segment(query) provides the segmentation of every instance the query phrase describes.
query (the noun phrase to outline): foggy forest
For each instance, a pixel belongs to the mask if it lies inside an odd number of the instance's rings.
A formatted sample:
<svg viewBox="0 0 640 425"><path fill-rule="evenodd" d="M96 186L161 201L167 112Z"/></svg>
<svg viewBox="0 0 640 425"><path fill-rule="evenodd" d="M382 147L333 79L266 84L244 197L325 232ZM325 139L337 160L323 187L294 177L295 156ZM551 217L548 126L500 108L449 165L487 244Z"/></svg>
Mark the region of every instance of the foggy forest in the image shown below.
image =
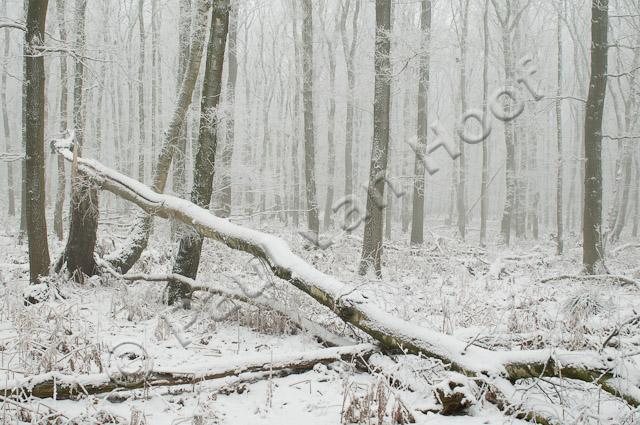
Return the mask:
<svg viewBox="0 0 640 425"><path fill-rule="evenodd" d="M3 424L294 424L438 424L640 424L640 2L636 0L0 0L0 417Z"/></svg>

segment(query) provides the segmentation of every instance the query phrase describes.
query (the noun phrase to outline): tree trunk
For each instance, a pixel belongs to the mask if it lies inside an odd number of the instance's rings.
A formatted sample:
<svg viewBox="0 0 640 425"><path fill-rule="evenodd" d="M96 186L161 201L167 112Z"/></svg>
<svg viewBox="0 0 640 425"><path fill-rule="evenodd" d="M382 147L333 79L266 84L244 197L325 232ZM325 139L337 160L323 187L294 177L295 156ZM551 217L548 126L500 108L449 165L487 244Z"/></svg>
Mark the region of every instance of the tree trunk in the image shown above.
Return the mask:
<svg viewBox="0 0 640 425"><path fill-rule="evenodd" d="M37 47L44 45L45 35L45 25L47 12L48 0L28 1L26 20L25 46L24 50L25 78L23 83L25 123L24 122L26 151L25 168L25 202L22 207L26 214L25 221L28 238L30 281L34 283L38 282L40 277L48 275L50 262L47 235L47 228L45 210L45 169L44 146L45 114L45 80L44 57L38 52Z"/></svg>
<svg viewBox="0 0 640 425"><path fill-rule="evenodd" d="M207 49L205 75L203 82L198 142L198 150L195 161L191 197L193 203L204 208L208 208L211 201L213 178L215 170L218 125L217 120L217 112L221 91L222 75L229 20L229 1L222 0L215 3L213 7L209 40ZM174 273L195 279L199 265L203 239L194 229L189 229L181 236L179 248L173 269ZM170 305L187 296L189 291L185 285L174 282L170 282L167 286L167 300Z"/></svg>
<svg viewBox="0 0 640 425"><path fill-rule="evenodd" d="M328 168L327 181L327 191L324 212L324 224L325 229L330 228L333 223L333 215L332 206L333 208L336 157L335 142L335 133L336 121L335 117L336 109L336 94L335 90L336 72L336 62L335 47L333 41L327 37L327 49L329 64L329 100L328 123L327 139L328 149L327 163Z"/></svg>
<svg viewBox="0 0 640 425"><path fill-rule="evenodd" d="M638 236L638 230L640 223L640 162L636 156L635 162L635 166L636 180L635 178L636 186L634 192L633 208L634 212L634 219L632 231L632 237L635 238ZM640 149L637 150L640 152Z"/></svg>
<svg viewBox="0 0 640 425"><path fill-rule="evenodd" d="M355 5L352 23L352 33L351 44L347 39L346 22L351 2L351 0L346 0L343 10L340 22L341 37L342 41L347 73L347 100L346 109L344 165L345 175L345 187L344 194L345 198L353 193L354 180L353 159L353 146L355 122L354 118L355 110L355 56L358 33L358 19L360 8L360 0L354 0ZM345 216L345 225L349 225L348 216Z"/></svg>
<svg viewBox="0 0 640 425"><path fill-rule="evenodd" d="M63 212L65 198L66 182L64 158L57 157L57 189L54 214L54 230L58 239L63 241L64 235ZM60 76L61 84L60 107L60 131L67 131L68 88L67 59L67 55L60 55ZM67 38L65 14L65 0L56 0L56 7L60 38L62 44L66 43Z"/></svg>
<svg viewBox="0 0 640 425"><path fill-rule="evenodd" d="M144 22L144 4L145 0L139 0L138 5L139 41L139 49L138 80L137 84L138 92L138 118L139 130L138 153L138 178L141 182L145 182L145 150L147 147L145 119L145 83L146 78L145 71L145 50L146 38Z"/></svg>
<svg viewBox="0 0 640 425"><path fill-rule="evenodd" d="M230 11L227 54L228 58L227 97L227 112L225 116L225 139L221 157L221 167L222 177L220 181L221 191L220 210L218 215L225 218L231 216L232 206L232 163L235 140L235 102L236 96L235 92L236 88L238 64L237 59L237 50L238 4L233 4Z"/></svg>
<svg viewBox="0 0 640 425"><path fill-rule="evenodd" d="M563 168L564 162L563 158L562 127L562 102L560 98L563 90L562 77L563 50L562 45L562 17L564 6L564 0L559 7L557 18L557 98L555 107L556 109L556 134L557 152L556 175L556 222L557 228L556 255L563 255L563 242L564 238L563 223Z"/></svg>
<svg viewBox="0 0 640 425"><path fill-rule="evenodd" d="M489 189L488 185L489 171L489 155L488 146L489 140L487 139L482 142L482 166L481 175L480 228L480 246L485 246L489 203ZM488 22L489 0L485 0L483 19L483 80L482 84L483 96L482 106L483 110L483 128L486 128L486 124L488 111L487 99L488 95L488 70L489 48L489 27Z"/></svg>
<svg viewBox="0 0 640 425"><path fill-rule="evenodd" d="M304 116L304 154L305 186L307 217L308 230L315 235L319 235L319 219L315 171L315 144L314 140L315 132L313 106L314 65L313 40L313 5L311 0L303 0L303 12L304 16L302 29L303 49L303 94Z"/></svg>
<svg viewBox="0 0 640 425"><path fill-rule="evenodd" d="M428 102L430 74L430 50L432 7L431 0L423 0L421 3L420 24L421 34L421 51L419 68L418 87L417 134L417 141L420 148L426 150L428 127ZM414 164L414 180L413 189L411 230L410 243L413 245L419 245L423 243L424 239L423 235L425 214L424 210L426 177L424 163L420 159L418 155L415 155Z"/></svg>
<svg viewBox="0 0 640 425"><path fill-rule="evenodd" d="M7 72L2 72L0 79L0 100L2 103L2 113L5 142L5 149L7 153L11 153L12 149L11 134L8 112L9 105L7 99ZM15 194L14 171L13 163L10 160L7 164L7 211L9 216L15 216ZM4 42L4 57L8 62L10 54L10 31L7 27L4 31L5 44ZM7 16L7 2L3 2L2 12L4 16Z"/></svg>
<svg viewBox="0 0 640 425"><path fill-rule="evenodd" d="M206 35L210 4L209 0L198 0L194 27L188 65L185 72L172 116L167 129L164 134L163 145L156 163L152 187L155 191L160 192L164 191L173 156L180 136L191 100L199 71L203 48ZM143 212L136 216L130 238L124 246L115 252L109 255L106 259L115 269L125 273L136 263L148 243L153 217Z"/></svg>
<svg viewBox="0 0 640 425"><path fill-rule="evenodd" d="M465 144L464 140L460 140L459 147L460 151L460 155L457 161L459 162L458 169L457 204L457 225L459 235L464 242L466 235L466 221L467 217L466 202L466 157L464 153ZM468 22L469 0L465 0L460 12L462 16L460 43L460 65L459 69L460 111L460 116L463 116L467 111L466 88L466 69Z"/></svg>
<svg viewBox="0 0 640 425"><path fill-rule="evenodd" d="M369 218L365 220L362 253L358 274L365 275L372 266L378 277L382 277L382 260L383 208L381 202L384 198L388 157L389 131L390 81L390 41L391 21L390 16L391 0L376 0L376 33L374 62L375 66L374 121L373 139L367 195L366 213Z"/></svg>
<svg viewBox="0 0 640 425"><path fill-rule="evenodd" d="M93 253L96 246L99 209L98 208L98 194L95 185L81 172L73 170L71 184L70 226L66 247L63 255L56 266L56 271L60 271L62 266L66 261L67 269L78 281L82 281L82 274L92 276L98 273ZM85 132L85 107L83 98L84 66L81 59L76 59L74 75L74 96L73 117L76 147L78 155L82 154ZM74 20L76 24L74 49L79 52L83 52L85 44L85 24L87 0L76 0Z"/></svg>
<svg viewBox="0 0 640 425"><path fill-rule="evenodd" d="M514 130L512 122L504 122L504 134L506 149L506 163L505 180L506 190L505 201L501 225L501 234L504 241L508 246L510 242L511 230L515 204L516 168ZM503 28L503 56L507 86L513 82L513 75L511 45L511 36L509 31ZM505 104L505 113L510 114L511 110L511 106L508 100Z"/></svg>
<svg viewBox="0 0 640 425"><path fill-rule="evenodd" d="M157 152L158 138L158 126L157 124L159 119L158 114L159 109L160 85L158 77L160 71L159 42L159 28L158 21L159 17L158 0L151 0L151 42L152 46L151 59L151 157L154 158ZM152 174L154 171L155 164L152 163Z"/></svg>
<svg viewBox="0 0 640 425"><path fill-rule="evenodd" d="M623 143L621 166L622 175L621 180L620 201L616 210L615 223L611 235L611 241L615 241L619 240L625 225L629 208L630 195L632 188L631 180L633 172L633 163L634 151L632 141L626 138ZM634 94L631 94L628 98L624 100L624 129L627 136L634 131L637 112L637 102ZM640 50L635 50L632 65L632 69L637 70L640 65ZM632 71L629 77L629 87L635 87L637 82L636 71ZM622 92L622 84L618 78L618 83ZM636 40L640 43L640 35Z"/></svg>
<svg viewBox="0 0 640 425"><path fill-rule="evenodd" d="M179 93L181 87L181 83L187 69L190 54L191 20L193 14L191 0L180 1L179 14L179 28L178 51L179 51L177 85L176 91ZM179 139L175 151L175 159L173 162L173 169L172 192L183 198L186 198L186 156L188 125L188 117L184 122L179 134ZM172 222L171 232L173 239L180 234L182 227L181 223Z"/></svg>
<svg viewBox="0 0 640 425"><path fill-rule="evenodd" d="M607 79L607 62L608 0L592 0L591 37L591 74L586 109L584 143L585 155L584 199L583 222L583 263L586 274L598 274L605 268L602 235L602 164L601 159L602 125Z"/></svg>

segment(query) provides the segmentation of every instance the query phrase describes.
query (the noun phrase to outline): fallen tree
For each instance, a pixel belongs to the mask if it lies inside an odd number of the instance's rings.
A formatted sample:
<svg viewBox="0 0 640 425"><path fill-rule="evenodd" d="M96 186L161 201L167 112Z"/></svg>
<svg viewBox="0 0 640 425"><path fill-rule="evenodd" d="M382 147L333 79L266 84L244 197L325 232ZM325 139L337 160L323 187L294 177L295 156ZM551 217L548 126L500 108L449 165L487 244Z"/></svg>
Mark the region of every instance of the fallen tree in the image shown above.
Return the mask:
<svg viewBox="0 0 640 425"><path fill-rule="evenodd" d="M178 220L191 226L203 236L223 243L231 248L248 253L265 261L276 276L288 282L331 310L343 320L362 330L387 348L439 359L455 371L471 377L505 379L512 383L521 379L544 377L559 377L580 380L598 385L605 391L622 398L635 407L640 405L640 370L630 361L614 354L618 352L572 351L550 349L523 351L489 350L462 341L452 336L430 330L394 317L381 309L353 287L321 272L293 253L285 242L277 237L234 224L225 219L214 216L209 211L183 199L158 193L136 180L108 168L94 160L78 158L78 167L92 179L99 187L134 203L148 213L164 218ZM52 148L71 162L73 158L71 140L53 140Z"/></svg>
<svg viewBox="0 0 640 425"><path fill-rule="evenodd" d="M354 346L327 348L309 352L273 355L272 353L218 360L203 364L197 367L161 368L141 371L135 374L124 374L118 371L84 375L71 375L58 372L52 372L3 382L0 387L0 394L6 397L16 394L25 394L40 398L68 399L83 394L87 395L105 393L120 389L130 390L155 386L172 386L194 384L204 381L236 376L247 373L279 371L287 371L291 373L299 373L310 370L318 363L327 364L340 360L349 361L367 359L377 348L369 343Z"/></svg>

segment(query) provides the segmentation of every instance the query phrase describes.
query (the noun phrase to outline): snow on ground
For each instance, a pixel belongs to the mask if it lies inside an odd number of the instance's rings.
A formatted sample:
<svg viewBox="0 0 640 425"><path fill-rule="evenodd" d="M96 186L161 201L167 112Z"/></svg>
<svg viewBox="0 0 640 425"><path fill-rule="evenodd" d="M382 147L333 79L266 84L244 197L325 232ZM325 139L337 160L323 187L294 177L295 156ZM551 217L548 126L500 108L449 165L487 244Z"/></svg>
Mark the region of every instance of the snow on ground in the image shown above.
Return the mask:
<svg viewBox="0 0 640 425"><path fill-rule="evenodd" d="M446 229L431 223L434 230L430 242L420 249L410 249L399 234L385 251L384 281L355 274L361 241L355 236L342 236L328 250L309 250L303 237L278 225L254 223L250 226L282 236L296 252L320 270L350 284L384 310L416 325L450 334L469 343L488 348L525 349L548 347L597 350L618 325L639 312L640 288L604 281L564 280L541 283L542 278L579 272L580 249L574 244L563 258L555 256L552 241L526 241L508 250L491 245L485 250L455 241ZM112 277L94 278L81 285L53 278L51 284L59 289L41 303L25 307L23 293L29 287L26 243L6 230L0 237L0 279L2 294L0 302L0 379L7 380L53 371L75 374L99 373L118 367L138 367L135 355L130 364L120 364L114 347L144 350L150 368L195 368L214 359L240 359L262 353L267 356L320 350L323 345L278 315L244 305L224 320L216 320L227 304L218 304L200 293L189 311L168 309L162 302L163 283L125 283ZM432 389L451 376L439 362L408 356L396 357L397 374L408 387L393 387L377 373L370 374L342 361L294 375L255 373L184 386L156 387L71 400L2 400L2 423L37 423L51 410L59 423L193 424L326 424L356 422L377 424L378 400L385 400L383 423L392 423L393 413L406 406L419 424L502 424L521 423L480 399L480 389L469 390L474 402L465 415L448 417L426 412L437 405ZM519 384L519 393L527 406L556 417L562 423L625 424L640 423L640 414L592 385L570 381L538 380ZM250 256L206 241L198 281L231 288L237 287L234 278L260 288L268 277L257 271ZM365 335L345 325L309 298L282 281L274 281L266 295L351 340L366 341ZM151 247L138 266L138 271L160 273L170 271L173 246L167 241L168 223L158 221ZM640 326L627 326L608 344L640 363ZM607 263L613 272L640 279L638 248L620 250ZM103 230L101 249L106 250L112 235ZM122 232L122 226L112 225L107 232ZM64 247L58 242L53 247L56 254Z"/></svg>

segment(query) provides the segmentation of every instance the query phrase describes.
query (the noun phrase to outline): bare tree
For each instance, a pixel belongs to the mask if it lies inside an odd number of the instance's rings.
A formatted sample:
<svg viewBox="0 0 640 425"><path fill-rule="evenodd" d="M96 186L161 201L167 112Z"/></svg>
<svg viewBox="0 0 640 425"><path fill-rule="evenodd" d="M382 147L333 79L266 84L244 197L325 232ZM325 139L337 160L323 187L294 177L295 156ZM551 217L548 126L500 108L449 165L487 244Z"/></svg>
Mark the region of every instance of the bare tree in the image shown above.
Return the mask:
<svg viewBox="0 0 640 425"><path fill-rule="evenodd" d="M331 226L333 213L332 209L334 196L334 182L335 176L336 154L335 132L336 124L336 93L335 89L336 83L336 67L335 40L326 27L324 18L321 12L320 17L327 50L327 56L329 63L329 98L328 119L327 142L328 147L327 162L328 167L327 180L327 192L325 201L324 216L324 227L327 228ZM336 8L336 14L335 21L338 22L338 18L339 8Z"/></svg>
<svg viewBox="0 0 640 425"><path fill-rule="evenodd" d="M586 273L595 274L605 269L602 234L602 123L607 81L608 0L592 0L591 35L591 73L586 108L584 141L585 153L584 201L583 216L583 263Z"/></svg>
<svg viewBox="0 0 640 425"><path fill-rule="evenodd" d="M345 149L344 153L345 185L344 196L347 197L353 193L353 179L354 175L353 166L354 115L355 111L355 56L358 39L358 20L360 9L360 0L353 0L355 4L352 21L352 27L351 42L347 38L347 31L346 24L349 11L352 0L345 0L343 7L342 14L340 20L340 27L341 37L347 72L347 97Z"/></svg>
<svg viewBox="0 0 640 425"><path fill-rule="evenodd" d="M97 238L98 216L98 193L94 184L82 173L72 170L71 191L70 220L69 233L65 250L56 265L56 271L60 270L65 262L68 271L73 274L77 280L82 280L82 275L93 276L99 272L93 255ZM73 120L75 135L76 150L77 154L81 154L84 144L85 134L85 106L83 96L84 74L84 65L81 58L77 57L75 61L74 80L74 91ZM87 0L75 0L75 34L74 47L77 52L83 52L85 44L85 25Z"/></svg>
<svg viewBox="0 0 640 425"><path fill-rule="evenodd" d="M562 34L562 21L564 5L564 1L561 0L558 7L557 18L557 93L556 106L556 132L557 154L556 177L556 204L557 246L556 253L560 256L563 252L563 241L564 237L563 226L563 147L562 139L563 135L562 130L562 101L561 99L563 87L562 81L563 69L562 65L563 57Z"/></svg>
<svg viewBox="0 0 640 425"><path fill-rule="evenodd" d="M317 236L319 232L319 223L315 171L315 158L313 98L314 73L313 30L313 8L311 0L303 0L303 12L304 16L302 29L303 43L303 97L304 119L304 154L305 186L307 213L308 230Z"/></svg>
<svg viewBox="0 0 640 425"><path fill-rule="evenodd" d="M191 199L193 203L201 207L207 208L211 201L213 178L215 170L218 122L218 113L217 109L221 93L223 67L229 20L229 2L225 0L215 1L213 8L209 40L207 49L205 75L202 89L200 122L198 140L198 150L195 161ZM194 279L197 275L203 239L194 229L189 229L182 235L178 252L173 269L174 273ZM187 296L189 288L182 284L171 282L167 288L167 300L170 305Z"/></svg>
<svg viewBox="0 0 640 425"><path fill-rule="evenodd" d="M54 230L59 240L63 240L63 208L65 200L66 179L64 159L58 156L57 161L57 186L57 190L54 214ZM67 121L68 88L67 80L68 78L67 72L67 55L60 55L60 77L61 83L60 106L60 131L66 131L68 126ZM60 39L64 44L66 41L65 0L56 0L56 8Z"/></svg>
<svg viewBox="0 0 640 425"><path fill-rule="evenodd" d="M7 100L7 72L5 70L0 77L0 100L2 103L2 114L5 143L5 148L7 153L12 152L11 134L8 111L9 107ZM7 211L10 217L15 215L15 189L13 164L9 161L7 164ZM8 62L10 51L10 31L7 27L4 31L4 57ZM7 3L3 2L2 12L6 17L7 13Z"/></svg>
<svg viewBox="0 0 640 425"><path fill-rule="evenodd" d="M47 228L45 212L45 168L44 145L45 107L45 79L44 58L37 48L44 45L48 0L28 1L26 20L25 45L24 57L25 63L24 97L25 107L25 135L26 155L25 202L22 207L26 212L26 223L28 239L30 275L30 282L38 282L41 276L45 276L49 274L50 261L47 236Z"/></svg>
<svg viewBox="0 0 640 425"><path fill-rule="evenodd" d="M486 240L486 236L489 200L489 161L490 163L488 145L489 141L485 140L482 144L482 167L481 174L480 227L480 245L484 247ZM488 108L487 102L488 92L488 75L489 53L489 0L485 0L483 15L483 66L482 64L483 73L482 90L483 128L486 128Z"/></svg>
<svg viewBox="0 0 640 425"><path fill-rule="evenodd" d="M151 188L160 193L164 191L173 157L191 100L198 76L204 43L207 31L208 11L211 6L209 0L198 0L195 13L196 19L193 30L188 65L183 76L178 96L171 119L164 134L163 145L157 160ZM139 213L135 219L129 239L123 247L105 258L116 269L126 273L135 264L146 247L148 242L154 216L144 213Z"/></svg>
<svg viewBox="0 0 640 425"><path fill-rule="evenodd" d="M428 127L428 104L430 72L430 50L432 7L431 0L423 0L421 3L420 24L421 34L421 50L418 83L418 97L417 142L422 149L426 150ZM417 245L423 243L424 222L425 182L426 176L424 164L416 154L414 162L414 178L412 208L411 235L410 240L411 244Z"/></svg>
<svg viewBox="0 0 640 425"><path fill-rule="evenodd" d="M191 19L193 14L191 0L180 1L179 14L179 24L178 47L179 54L178 61L178 69L176 86L176 91L179 92L183 76L187 67L190 53ZM186 197L186 158L188 123L188 119L185 119L181 128L177 145L175 151L175 158L173 162L173 172L172 189L174 193L181 197ZM176 222L172 222L172 234L174 238L182 226Z"/></svg>
<svg viewBox="0 0 640 425"><path fill-rule="evenodd" d="M461 23L459 38L460 53L459 64L459 86L460 116L463 116L467 110L466 86L467 60L467 42L468 26L469 0L462 0L460 5ZM459 144L460 148L460 157L457 159L458 163L457 188L456 192L457 196L457 224L459 236L464 240L466 236L466 223L467 219L466 200L466 157L464 153L464 147L465 143L462 139Z"/></svg>
<svg viewBox="0 0 640 425"><path fill-rule="evenodd" d="M227 56L227 66L228 72L226 90L227 108L227 112L225 116L225 137L224 144L221 156L221 165L220 170L222 174L220 181L221 189L220 209L218 215L222 217L229 217L231 213L232 203L232 172L231 168L233 156L235 140L235 112L236 86L238 70L237 50L238 12L238 5L236 1L231 6L229 21Z"/></svg>
<svg viewBox="0 0 640 425"><path fill-rule="evenodd" d="M383 204L386 180L389 138L390 80L390 40L389 36L391 28L391 0L376 0L376 15L375 66L374 123L373 138L367 196L366 214L368 218L365 220L362 255L358 273L364 275L372 266L378 277L382 276L382 268Z"/></svg>
<svg viewBox="0 0 640 425"><path fill-rule="evenodd" d="M138 5L139 44L140 52L139 51L138 79L137 85L138 89L138 116L139 130L138 153L138 177L140 181L145 181L145 150L147 146L146 136L145 115L145 83L146 78L145 73L145 64L146 60L145 51L146 37L144 19L144 4L145 0L139 0Z"/></svg>
<svg viewBox="0 0 640 425"><path fill-rule="evenodd" d="M514 32L525 10L530 5L530 0L520 8L519 1L505 0L503 9L498 4L498 0L491 0L501 28L502 34L503 57L506 85L511 86L515 81L515 75L513 51L513 42ZM514 126L512 121L504 122L504 135L506 150L506 164L505 181L506 193L501 224L501 234L504 241L508 246L510 239L512 221L515 213L516 197L516 159ZM511 100L507 99L504 104L506 116L510 116L512 110Z"/></svg>

